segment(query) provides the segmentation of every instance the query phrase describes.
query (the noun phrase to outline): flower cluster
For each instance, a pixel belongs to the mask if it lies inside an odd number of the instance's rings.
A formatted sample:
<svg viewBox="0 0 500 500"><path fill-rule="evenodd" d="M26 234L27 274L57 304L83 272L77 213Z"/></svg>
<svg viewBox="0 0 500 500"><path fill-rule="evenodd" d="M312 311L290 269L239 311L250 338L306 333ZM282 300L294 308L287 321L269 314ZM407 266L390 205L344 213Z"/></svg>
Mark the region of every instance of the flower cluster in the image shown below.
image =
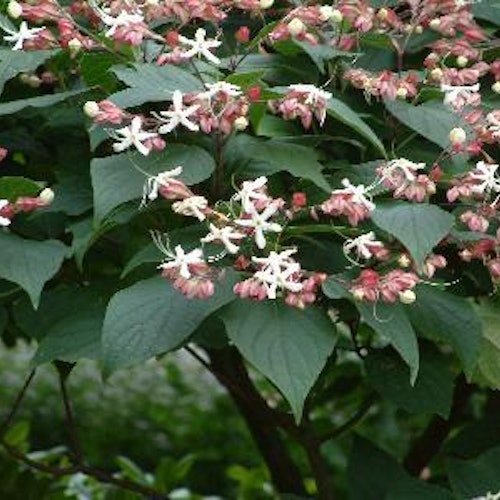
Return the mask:
<svg viewBox="0 0 500 500"><path fill-rule="evenodd" d="M9 202L9 200L4 199L0 199L0 226L6 227L10 225L13 218L19 213L27 213L35 211L35 210L47 207L51 204L54 199L54 192L49 188L44 188L37 197L19 197L13 202Z"/></svg>

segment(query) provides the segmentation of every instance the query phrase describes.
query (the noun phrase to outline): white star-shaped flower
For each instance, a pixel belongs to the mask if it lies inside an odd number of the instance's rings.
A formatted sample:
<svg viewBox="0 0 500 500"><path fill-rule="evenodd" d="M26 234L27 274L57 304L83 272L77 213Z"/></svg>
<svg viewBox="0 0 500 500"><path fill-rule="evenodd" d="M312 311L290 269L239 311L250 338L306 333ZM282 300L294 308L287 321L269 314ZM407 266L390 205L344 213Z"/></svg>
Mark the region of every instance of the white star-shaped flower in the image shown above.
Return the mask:
<svg viewBox="0 0 500 500"><path fill-rule="evenodd" d="M349 239L344 243L343 248L346 253L350 253L351 251L355 251L358 257L361 257L365 259L369 259L373 256L372 249L375 247L383 248L383 243L375 239L375 235L373 231L368 232L370 233L363 234L353 239Z"/></svg>
<svg viewBox="0 0 500 500"><path fill-rule="evenodd" d="M472 179L480 181L480 184L472 186L471 190L475 193L481 194L492 191L500 192L500 181L496 175L499 165L497 164L489 164L481 161L476 164L474 171L469 174Z"/></svg>
<svg viewBox="0 0 500 500"><path fill-rule="evenodd" d="M10 219L6 217L0 216L0 226L1 226L5 227L10 225L11 221ZM9 201L4 199L0 199L0 210L9 205Z"/></svg>
<svg viewBox="0 0 500 500"><path fill-rule="evenodd" d="M182 173L183 169L181 166L179 166L171 170L162 172L155 176L149 177L146 181L144 185L143 192L143 205L147 200L152 201L157 200L159 192L159 188L163 186L166 187L171 179L178 176Z"/></svg>
<svg viewBox="0 0 500 500"><path fill-rule="evenodd" d="M17 32L4 27L3 28L9 35L3 37L4 40L8 42L14 42L14 47L13 45L12 50L22 50L24 42L30 40L35 39L38 33L39 33L46 29L45 27L35 28L29 28L26 21L22 21Z"/></svg>
<svg viewBox="0 0 500 500"><path fill-rule="evenodd" d="M251 217L247 219L238 219L234 221L239 226L251 228L254 230L254 236L256 244L259 249L264 249L266 245L265 232L280 232L283 230L282 226L274 222L269 222L269 219L278 211L278 205L270 203L260 214L255 209L250 213Z"/></svg>
<svg viewBox="0 0 500 500"><path fill-rule="evenodd" d="M255 273L253 276L266 286L266 292L269 299L276 299L277 290L281 289L296 293L300 292L304 288L302 284L296 281L297 273L301 272L300 264L292 259L290 256L296 253L296 249L290 249L278 253L272 250L267 257L260 258L254 257L252 261L262 266L260 270Z"/></svg>
<svg viewBox="0 0 500 500"><path fill-rule="evenodd" d="M117 29L121 27L127 27L132 24L138 24L144 22L144 16L139 13L129 13L124 10L122 10L116 18L110 15L103 10L99 9L98 13L101 19L104 24L110 27L110 28L105 34L106 37L111 38L113 37Z"/></svg>
<svg viewBox="0 0 500 500"><path fill-rule="evenodd" d="M445 93L445 95L443 103L446 105L453 105L457 100L462 99L467 101L476 93L480 90L480 84L478 83L471 86L453 86L445 84L441 84L441 91Z"/></svg>
<svg viewBox="0 0 500 500"><path fill-rule="evenodd" d="M173 203L172 208L174 212L187 216L193 216L197 218L201 221L205 220L207 215L203 212L208 206L208 201L205 197L201 196L192 196L184 199L184 200Z"/></svg>
<svg viewBox="0 0 500 500"><path fill-rule="evenodd" d="M184 107L183 100L183 96L181 91L175 90L172 97L172 110L165 111L161 111L158 113L152 113L156 118L165 123L159 127L158 132L161 134L166 134L172 132L177 126L182 125L186 128L194 132L199 130L199 125L188 119L199 109L200 105L195 105Z"/></svg>
<svg viewBox="0 0 500 500"><path fill-rule="evenodd" d="M207 88L207 91L199 94L199 98L204 98L210 100L214 97L219 93L223 93L231 97L238 97L242 95L241 87L224 81L219 81L213 84L209 83L205 83L205 87Z"/></svg>
<svg viewBox="0 0 500 500"><path fill-rule="evenodd" d="M234 228L230 226L226 226L219 228L213 224L209 224L210 233L201 239L201 243L208 243L216 241L220 241L225 247L228 252L232 254L237 254L239 247L230 240L239 240L244 238L247 236L245 234L237 232Z"/></svg>
<svg viewBox="0 0 500 500"><path fill-rule="evenodd" d="M369 212L375 210L376 206L371 199L369 192L369 188L367 188L362 184L355 186L346 178L341 181L344 189L333 190L332 194L352 194L352 201L365 207Z"/></svg>
<svg viewBox="0 0 500 500"><path fill-rule="evenodd" d="M171 269L179 269L179 273L183 278L188 279L192 276L189 266L194 265L204 264L202 249L195 249L188 253L187 254L179 244L174 249L174 253L169 253L167 256L167 260L157 267L164 270Z"/></svg>
<svg viewBox="0 0 500 500"><path fill-rule="evenodd" d="M411 161L404 158L393 160L387 163L382 172L382 177L385 178L391 179L392 176L395 170L400 171L408 182L413 182L416 178L416 173L417 171L425 168L425 163L416 163Z"/></svg>
<svg viewBox="0 0 500 500"><path fill-rule="evenodd" d="M311 84L294 84L289 86L290 90L308 94L304 104L315 105L319 101L325 101L329 100L333 95L329 92L325 91Z"/></svg>
<svg viewBox="0 0 500 500"><path fill-rule="evenodd" d="M111 137L118 141L113 144L113 150L116 152L122 152L132 146L135 146L136 148L142 155L147 156L150 151L143 143L148 140L157 137L156 133L147 132L142 129L142 119L136 115L128 126L115 130L110 133Z"/></svg>
<svg viewBox="0 0 500 500"><path fill-rule="evenodd" d="M235 201L241 201L242 206L244 211L249 212L253 211L254 209L253 201L264 201L268 199L268 196L263 191L263 189L266 185L268 181L267 177L262 176L252 181L243 181L241 189L231 198Z"/></svg>
<svg viewBox="0 0 500 500"><path fill-rule="evenodd" d="M182 54L183 58L189 59L195 56L202 56L210 62L216 64L220 64L221 60L213 54L210 49L216 48L220 46L222 42L215 40L206 40L206 30L202 28L198 28L196 32L193 40L187 38L181 35L179 37L179 42L184 45L191 47Z"/></svg>

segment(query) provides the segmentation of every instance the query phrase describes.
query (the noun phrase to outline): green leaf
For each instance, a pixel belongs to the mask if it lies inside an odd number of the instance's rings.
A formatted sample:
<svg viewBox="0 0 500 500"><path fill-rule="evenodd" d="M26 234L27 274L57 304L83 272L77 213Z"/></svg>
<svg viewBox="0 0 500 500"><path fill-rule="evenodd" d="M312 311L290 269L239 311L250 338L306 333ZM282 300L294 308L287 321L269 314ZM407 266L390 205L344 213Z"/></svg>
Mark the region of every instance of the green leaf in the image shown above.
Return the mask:
<svg viewBox="0 0 500 500"><path fill-rule="evenodd" d="M469 460L450 459L447 463L447 468L449 477L453 490L458 498L472 499L478 497L485 497L489 493L496 494L500 489L500 447L496 447L488 451L476 458Z"/></svg>
<svg viewBox="0 0 500 500"><path fill-rule="evenodd" d="M302 49L311 59L316 65L321 73L325 74L325 63L328 61L337 57L344 57L352 59L356 58L356 54L351 52L345 52L334 48L328 45L320 44L314 45L310 43L293 40L294 44Z"/></svg>
<svg viewBox="0 0 500 500"><path fill-rule="evenodd" d="M419 352L416 334L411 324L407 314L407 308L401 304L387 304L380 301L376 305L357 302L356 305L363 321L379 334L383 337L387 339L400 355L410 369L409 383L414 386L419 370Z"/></svg>
<svg viewBox="0 0 500 500"><path fill-rule="evenodd" d="M452 402L454 386L454 377L447 365L446 359L435 349L424 349L421 355L418 376L413 386L409 383L410 376L408 368L394 352L389 349L372 352L366 359L365 364L368 381L382 396L388 399L400 408L410 413L429 413L440 414L444 419L448 418Z"/></svg>
<svg viewBox="0 0 500 500"><path fill-rule="evenodd" d="M102 353L105 373L109 374L118 369L133 365L165 352L178 348L211 313L235 299L232 290L234 282L233 276L226 276L223 282L216 282L216 293L209 300L188 299L173 288L165 279L158 277L139 282L115 294L108 305L103 328L102 345Z"/></svg>
<svg viewBox="0 0 500 500"><path fill-rule="evenodd" d="M116 93L110 96L110 100L119 106L127 108L137 106L147 102L156 102L171 101L174 90L179 90L183 93L200 91L204 89L198 79L190 73L180 68L173 65L158 66L154 64L134 64L133 67L119 66L111 69L115 76L130 88Z"/></svg>
<svg viewBox="0 0 500 500"><path fill-rule="evenodd" d="M476 310L482 321L484 334L481 344L478 362L476 377L480 383L484 383L493 389L500 390L500 319L499 302L483 302Z"/></svg>
<svg viewBox="0 0 500 500"><path fill-rule="evenodd" d="M199 183L209 177L214 169L214 159L201 147L178 144L172 144L162 152L146 157L137 152L126 154L114 155L104 158L93 159L91 166L91 173L94 196L95 218L99 223L111 210L124 203L142 197L144 182L148 179L138 168L152 175L177 167L181 165L184 171L178 178L188 185Z"/></svg>
<svg viewBox="0 0 500 500"><path fill-rule="evenodd" d="M300 310L282 304L269 301L261 302L253 302L237 300L222 311L222 318L226 326L228 335L245 358L276 385L288 401L298 423L301 418L305 400L333 350L337 339L335 326L321 310L313 307Z"/></svg>
<svg viewBox="0 0 500 500"><path fill-rule="evenodd" d="M474 372L477 362L482 339L482 324L470 303L465 299L444 291L439 290L434 287L422 285L416 288L417 300L406 309L413 325L419 334L431 339L444 341L452 345L463 364L465 373L470 377Z"/></svg>
<svg viewBox="0 0 500 500"><path fill-rule="evenodd" d="M16 201L19 197L23 196L34 197L40 192L41 188L37 183L29 179L22 177L17 177L5 176L0 178L0 199L6 199L12 202Z"/></svg>
<svg viewBox="0 0 500 500"><path fill-rule="evenodd" d="M39 108L48 107L66 100L74 96L80 95L88 91L88 87L83 89L80 89L53 94L40 96L24 99L18 99L10 102L0 103L0 115L7 115L16 113L26 108L31 107Z"/></svg>
<svg viewBox="0 0 500 500"><path fill-rule="evenodd" d="M0 94L2 93L5 83L10 79L14 77L21 72L32 71L34 70L48 59L58 53L58 50L16 51L9 49L3 48L0 51Z"/></svg>
<svg viewBox="0 0 500 500"><path fill-rule="evenodd" d="M433 484L431 484L412 478L406 478L406 479L399 481L390 487L385 500L452 500L455 498L450 491Z"/></svg>
<svg viewBox="0 0 500 500"><path fill-rule="evenodd" d="M281 171L286 171L296 177L308 179L324 190L330 192L331 188L321 172L323 167L318 161L316 151L311 148L274 139L268 140L257 139L246 134L239 134L231 139L225 148L224 155L229 167L240 177L247 178L257 177L261 175L269 175Z"/></svg>
<svg viewBox="0 0 500 500"><path fill-rule="evenodd" d="M26 240L10 233L0 232L0 246L1 250L0 269L0 277L13 282L17 284L27 292L35 308L38 306L40 295L45 283L55 275L61 266L66 255L67 249L61 242L55 240L37 241Z"/></svg>
<svg viewBox="0 0 500 500"><path fill-rule="evenodd" d="M349 459L347 474L347 479L349 498L351 500L380 500L385 499L387 494L391 487L400 481L405 480L408 476L402 467L396 462L394 458L375 446L373 443L359 436L356 436L353 443L353 447Z"/></svg>
<svg viewBox="0 0 500 500"><path fill-rule="evenodd" d="M343 123L357 132L366 139L386 158L387 154L381 141L375 133L358 115L358 114L342 101L335 98L328 99L327 113L337 120Z"/></svg>
<svg viewBox="0 0 500 500"><path fill-rule="evenodd" d="M450 231L454 223L454 216L434 205L419 203L391 203L383 205L378 205L376 209L372 214L372 220L378 227L397 238L400 242L404 244L419 268L423 265L425 258L432 250Z"/></svg>
<svg viewBox="0 0 500 500"><path fill-rule="evenodd" d="M485 2L481 2L477 1L472 2L472 12L475 18L483 19L496 25L500 27L500 2L491 3L491 1Z"/></svg>
<svg viewBox="0 0 500 500"><path fill-rule="evenodd" d="M75 287L69 288L60 288L46 293L42 297L39 308L35 311L27 301L23 301L17 304L14 312L17 323L26 334L38 339L39 343L33 362L37 365L56 360L74 362L82 358L98 359L100 355L101 331L106 305L105 299L99 294L88 288Z"/></svg>
<svg viewBox="0 0 500 500"><path fill-rule="evenodd" d="M400 100L391 101L387 100L385 105L389 112L397 118L402 123L411 129L417 132L430 141L444 148L450 147L449 133L453 128L460 127L469 132L470 128L460 117L458 114L445 107L442 103L438 103L434 100L418 106L413 105Z"/></svg>

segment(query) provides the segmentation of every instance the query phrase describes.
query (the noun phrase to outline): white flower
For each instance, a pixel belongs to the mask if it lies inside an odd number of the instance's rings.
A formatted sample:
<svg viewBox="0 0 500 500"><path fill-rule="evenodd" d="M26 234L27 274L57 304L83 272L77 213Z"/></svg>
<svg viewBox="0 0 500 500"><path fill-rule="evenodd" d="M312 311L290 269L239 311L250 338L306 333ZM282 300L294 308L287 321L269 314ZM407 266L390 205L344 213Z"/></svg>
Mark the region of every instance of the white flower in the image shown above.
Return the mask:
<svg viewBox="0 0 500 500"><path fill-rule="evenodd" d="M441 91L445 93L444 101L443 101L445 105L454 105L457 101L461 100L465 100L467 102L478 92L480 88L480 84L478 83L471 86L452 86L444 84L441 85Z"/></svg>
<svg viewBox="0 0 500 500"><path fill-rule="evenodd" d="M123 151L134 145L136 148L142 155L147 156L150 151L143 143L145 141L157 137L157 133L152 133L142 130L142 120L139 116L135 116L132 120L130 125L113 131L110 135L117 141L113 145L113 150L118 153Z"/></svg>
<svg viewBox="0 0 500 500"><path fill-rule="evenodd" d="M365 259L369 259L373 256L372 249L375 247L383 248L383 243L375 239L375 235L373 231L359 236L353 239L347 239L343 246L345 252L348 253L352 251L355 251L358 257L361 257Z"/></svg>
<svg viewBox="0 0 500 500"><path fill-rule="evenodd" d="M180 35L179 38L179 42L191 48L183 53L183 57L187 59L197 56L202 56L210 62L216 64L220 64L221 60L213 54L210 49L216 48L220 46L222 42L215 40L206 40L206 31L202 28L198 28L195 34L195 38L192 40Z"/></svg>
<svg viewBox="0 0 500 500"><path fill-rule="evenodd" d="M0 226L6 227L6 226L10 225L11 221L10 219L6 217L0 216ZM0 199L0 210L1 210L8 205L9 205L9 201L4 199Z"/></svg>
<svg viewBox="0 0 500 500"><path fill-rule="evenodd" d="M197 218L201 221L205 220L206 216L203 211L208 207L208 201L205 197L201 196L192 196L184 199L184 200L173 203L172 208L175 212L187 216L193 216Z"/></svg>
<svg viewBox="0 0 500 500"><path fill-rule="evenodd" d="M195 249L188 253L185 252L179 244L174 249L175 254L170 252L166 253L168 259L158 266L159 269L167 270L170 269L179 269L179 273L184 279L189 279L192 275L189 269L189 265L195 265L204 264L202 249Z"/></svg>
<svg viewBox="0 0 500 500"><path fill-rule="evenodd" d="M228 252L232 254L236 254L239 250L239 246L235 245L231 240L239 240L245 238L245 234L237 232L233 227L229 226L225 226L220 228L210 223L209 228L211 232L201 239L201 243L207 243L216 241L220 241L225 247Z"/></svg>
<svg viewBox="0 0 500 500"><path fill-rule="evenodd" d="M251 258L255 263L259 264L263 267L253 275L253 276L266 286L266 292L269 299L276 299L276 293L278 289L287 290L294 293L302 291L303 285L296 281L296 276L301 270L299 263L289 257L296 252L296 249L290 249L279 253L271 251L268 257L260 258Z"/></svg>
<svg viewBox="0 0 500 500"><path fill-rule="evenodd" d="M145 204L147 200L152 201L156 200L158 198L159 190L160 186L168 186L169 180L180 175L184 169L180 166L179 166L171 170L162 172L155 176L149 177L146 181L144 185L143 192L143 199L142 204Z"/></svg>
<svg viewBox="0 0 500 500"><path fill-rule="evenodd" d="M13 45L12 50L22 50L24 42L30 40L35 39L38 33L39 33L46 29L45 27L35 28L29 28L26 21L22 21L19 27L19 31L17 32L11 30L3 26L3 30L10 34L3 37L4 40L10 42L14 42L14 47Z"/></svg>
<svg viewBox="0 0 500 500"><path fill-rule="evenodd" d="M383 167L382 172L382 178L391 180L393 177L394 171L397 170L401 173L408 182L412 182L416 179L416 175L417 171L425 168L425 163L415 163L411 161L404 158L400 158L389 162Z"/></svg>
<svg viewBox="0 0 500 500"><path fill-rule="evenodd" d="M483 161L481 161L476 164L474 171L469 174L472 179L480 181L480 184L472 186L471 190L475 193L482 194L491 191L500 192L500 182L496 175L499 165L497 164L488 164Z"/></svg>
<svg viewBox="0 0 500 500"><path fill-rule="evenodd" d="M262 176L252 181L243 181L241 189L231 198L236 201L241 201L242 206L244 211L251 212L254 208L253 201L264 201L268 199L268 196L262 191L268 181L266 177Z"/></svg>
<svg viewBox="0 0 500 500"><path fill-rule="evenodd" d="M294 84L289 86L290 90L308 94L307 98L304 102L309 105L316 105L318 101L325 101L329 100L333 95L329 92L325 91L311 84Z"/></svg>
<svg viewBox="0 0 500 500"><path fill-rule="evenodd" d="M181 91L175 90L172 97L173 109L166 111L161 111L159 113L151 113L157 118L166 124L159 127L158 132L161 134L166 134L172 132L177 126L182 125L193 132L199 130L199 126L195 123L189 120L189 117L193 115L198 109L200 105L193 105L188 107L184 107L183 102L183 96Z"/></svg>
<svg viewBox="0 0 500 500"><path fill-rule="evenodd" d="M338 189L333 191L332 194L352 194L352 201L365 207L369 212L375 210L376 206L371 199L368 188L361 184L356 186L352 185L350 181L345 177L341 182L345 189Z"/></svg>
<svg viewBox="0 0 500 500"><path fill-rule="evenodd" d="M99 8L95 1L92 0L89 2L104 24L111 28L103 34L109 38L113 37L117 29L121 27L127 27L132 24L144 23L144 16L138 12L132 13L122 10L117 17L114 17L109 14L109 10Z"/></svg>
<svg viewBox="0 0 500 500"><path fill-rule="evenodd" d="M254 236L257 247L261 249L265 248L266 244L266 240L264 234L266 232L280 232L283 230L281 225L268 221L276 212L278 208L277 204L270 203L264 210L263 212L259 213L254 209L251 213L250 211L251 217L247 219L239 219L235 220L235 223L243 227L254 228Z"/></svg>
<svg viewBox="0 0 500 500"><path fill-rule="evenodd" d="M199 94L198 97L203 98L210 100L214 97L219 93L223 93L229 96L234 97L238 97L242 95L241 87L224 81L219 81L213 84L209 83L205 83L205 86L208 90L205 92Z"/></svg>

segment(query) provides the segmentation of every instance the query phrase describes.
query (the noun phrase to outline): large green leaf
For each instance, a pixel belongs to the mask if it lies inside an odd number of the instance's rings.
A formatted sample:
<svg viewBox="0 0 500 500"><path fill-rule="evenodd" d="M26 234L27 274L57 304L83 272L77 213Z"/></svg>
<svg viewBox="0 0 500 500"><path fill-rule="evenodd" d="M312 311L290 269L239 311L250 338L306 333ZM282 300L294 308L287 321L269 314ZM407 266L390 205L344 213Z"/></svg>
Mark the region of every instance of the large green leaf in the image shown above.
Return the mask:
<svg viewBox="0 0 500 500"><path fill-rule="evenodd" d="M483 302L480 306L476 308L478 314L482 321L484 336L482 340L479 356L476 377L480 383L483 383L494 389L500 389L500 304L497 302Z"/></svg>
<svg viewBox="0 0 500 500"><path fill-rule="evenodd" d="M406 306L399 304L386 304L380 301L376 305L361 303L356 304L361 316L362 320L383 337L387 339L398 352L410 369L410 374L409 379L412 386L415 382L419 371L419 352L417 338L406 312Z"/></svg>
<svg viewBox="0 0 500 500"><path fill-rule="evenodd" d="M230 140L225 149L224 154L228 165L239 177L246 178L258 177L260 175L269 175L281 171L286 171L296 177L308 179L324 190L330 192L331 188L321 172L323 167L318 161L318 155L314 149L304 146L281 141L277 139L265 140L255 138L245 134L239 134Z"/></svg>
<svg viewBox="0 0 500 500"><path fill-rule="evenodd" d="M418 266L422 265L426 257L432 250L450 231L454 223L454 219L452 215L436 206L428 204L412 203L391 203L378 206L372 214L372 220L378 227L397 238L406 247Z"/></svg>
<svg viewBox="0 0 500 500"><path fill-rule="evenodd" d="M430 484L413 478L407 478L397 482L389 488L389 490L384 500L454 500L454 497L450 491L434 484Z"/></svg>
<svg viewBox="0 0 500 500"><path fill-rule="evenodd" d="M94 196L95 219L99 222L112 210L125 202L141 198L146 177L141 171L154 175L181 165L184 169L179 179L190 185L201 182L210 176L214 168L214 160L207 152L199 147L179 144L172 144L162 152L146 157L137 152L126 154L114 155L104 158L93 159L91 167L91 173Z"/></svg>
<svg viewBox="0 0 500 500"><path fill-rule="evenodd" d="M328 102L327 113L339 121L343 123L357 132L366 139L385 157L387 156L384 146L373 130L360 118L358 114L342 101L332 97Z"/></svg>
<svg viewBox="0 0 500 500"><path fill-rule="evenodd" d="M10 79L14 77L21 72L32 71L58 52L57 50L16 51L2 47L0 50L0 94L2 93L5 83Z"/></svg>
<svg viewBox="0 0 500 500"><path fill-rule="evenodd" d="M399 407L410 413L432 413L439 414L444 418L448 418L452 402L454 383L454 377L447 365L445 358L435 350L424 349L421 355L418 376L413 386L409 383L410 376L408 368L394 352L388 349L380 351L375 351L366 358L365 365L369 383L383 396L391 401Z"/></svg>
<svg viewBox="0 0 500 500"><path fill-rule="evenodd" d="M391 101L387 100L385 105L389 112L397 118L402 123L411 129L415 131L430 141L444 148L450 147L449 133L453 128L460 127L468 131L470 130L469 126L462 120L458 114L447 108L441 103L436 103L436 101L430 101L424 104L417 106L398 100Z"/></svg>
<svg viewBox="0 0 500 500"><path fill-rule="evenodd" d="M33 361L36 365L56 360L74 362L82 358L98 359L100 355L101 334L102 324L104 317L106 302L102 296L89 288L65 287L43 294L39 308L35 311L27 301L23 301L17 304L14 312L17 323L25 333L37 339L39 343Z"/></svg>
<svg viewBox="0 0 500 500"><path fill-rule="evenodd" d="M87 92L90 89L84 88L85 89L80 89L62 92L54 94L38 96L25 99L19 99L8 102L0 103L0 115L7 115L16 113L26 108L31 107L39 108L48 107L66 100L70 98Z"/></svg>
<svg viewBox="0 0 500 500"><path fill-rule="evenodd" d="M317 308L311 307L301 311L282 304L269 301L253 302L237 300L222 311L222 318L226 326L228 335L245 358L275 384L289 402L297 421L300 421L305 400L335 346L337 338L335 327L326 315Z"/></svg>
<svg viewBox="0 0 500 500"><path fill-rule="evenodd" d="M356 436L354 440L352 450L349 459L347 474L348 491L350 500L384 500L390 488L400 481L407 479L408 476L402 467L389 455L364 438Z"/></svg>
<svg viewBox="0 0 500 500"><path fill-rule="evenodd" d="M431 339L444 341L452 345L463 364L465 373L470 377L473 373L477 363L482 337L482 324L470 303L465 299L433 287L423 285L416 288L417 300L406 309L414 327L418 333Z"/></svg>
<svg viewBox="0 0 500 500"><path fill-rule="evenodd" d="M485 1L481 2L476 0L477 1L472 2L472 12L475 18L483 19L492 23L500 27L500 2Z"/></svg>
<svg viewBox="0 0 500 500"><path fill-rule="evenodd" d="M34 306L37 307L44 284L57 273L66 255L67 249L61 242L55 240L39 241L25 240L11 233L0 232L0 278L8 280L17 284L27 292Z"/></svg>
<svg viewBox="0 0 500 500"><path fill-rule="evenodd" d="M115 294L108 305L103 328L102 345L102 354L105 372L110 373L118 369L133 365L165 352L178 348L211 313L235 299L232 290L234 282L233 276L226 276L224 280L216 283L216 293L209 300L188 299L173 288L166 280L159 277L139 282Z"/></svg>
<svg viewBox="0 0 500 500"><path fill-rule="evenodd" d="M18 200L16 199L22 196L35 196L40 192L41 188L38 184L31 180L23 177L17 177L5 176L0 178L0 199L6 199L12 202Z"/></svg>
<svg viewBox="0 0 500 500"><path fill-rule="evenodd" d="M180 90L182 93L200 91L203 87L199 79L186 71L173 65L158 66L153 64L141 64L137 63L133 67L119 66L111 69L115 76L130 88L124 90L113 94L110 98L115 104L121 107L132 107L140 105L146 102L160 102L172 100L172 93L176 90Z"/></svg>
<svg viewBox="0 0 500 500"><path fill-rule="evenodd" d="M488 451L476 458L469 460L450 459L447 464L448 473L452 487L456 495L455 498L471 499L479 497L485 498L488 493L495 494L500 491L500 447L496 447Z"/></svg>

